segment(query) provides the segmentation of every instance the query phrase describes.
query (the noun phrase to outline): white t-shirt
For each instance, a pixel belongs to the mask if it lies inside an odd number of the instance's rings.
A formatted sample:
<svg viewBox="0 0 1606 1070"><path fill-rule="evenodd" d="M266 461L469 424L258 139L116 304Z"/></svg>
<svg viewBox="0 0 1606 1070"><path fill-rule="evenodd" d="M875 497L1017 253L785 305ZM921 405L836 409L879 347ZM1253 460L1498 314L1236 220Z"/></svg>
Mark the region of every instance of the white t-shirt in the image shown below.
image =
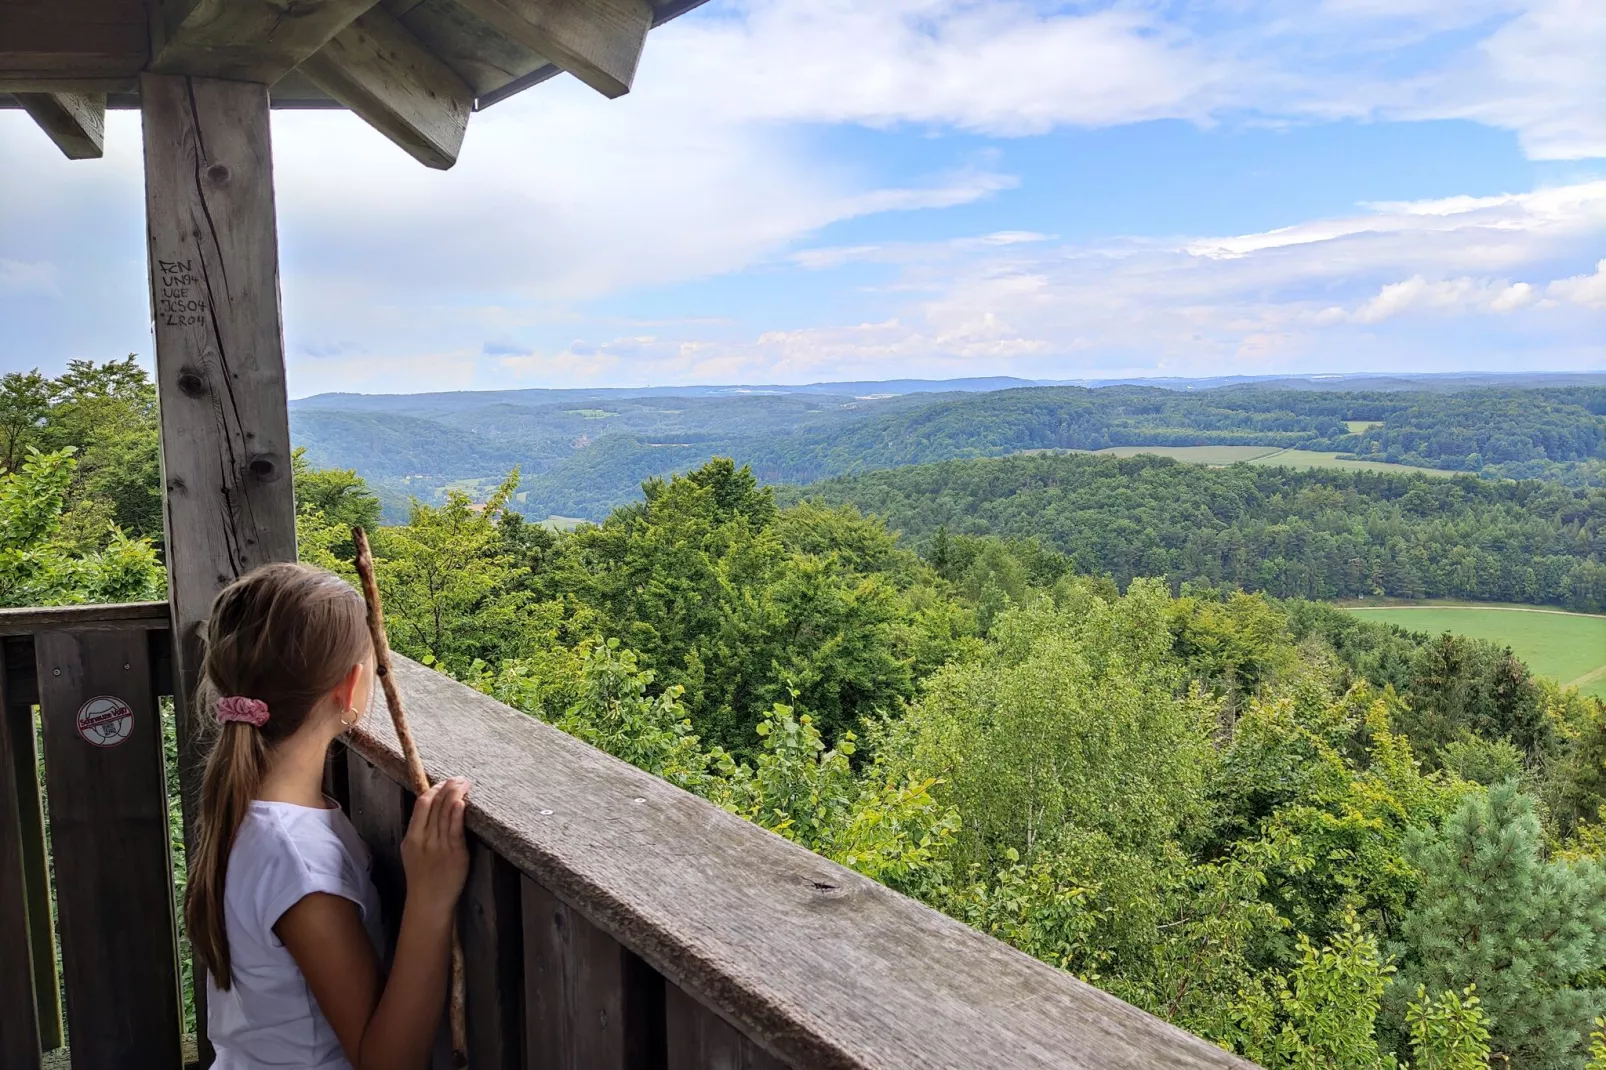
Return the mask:
<svg viewBox="0 0 1606 1070"><path fill-rule="evenodd" d="M208 1035L216 1050L215 1070L265 1070L290 1067L299 1070L352 1070L335 1035L292 957L272 929L285 912L306 895L319 892L345 897L358 904L368 935L382 955L378 896L369 875L370 855L347 817L332 800L327 809L277 802L253 801L240 827L228 863L223 907L234 981L228 991L219 991L210 975L207 980Z"/></svg>

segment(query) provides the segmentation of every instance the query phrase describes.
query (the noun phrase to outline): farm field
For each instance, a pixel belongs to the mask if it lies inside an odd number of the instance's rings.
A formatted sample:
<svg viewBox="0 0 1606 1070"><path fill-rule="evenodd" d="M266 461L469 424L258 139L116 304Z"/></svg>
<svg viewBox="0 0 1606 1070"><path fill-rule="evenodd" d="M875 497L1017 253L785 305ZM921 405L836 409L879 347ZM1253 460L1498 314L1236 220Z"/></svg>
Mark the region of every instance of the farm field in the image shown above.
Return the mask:
<svg viewBox="0 0 1606 1070"><path fill-rule="evenodd" d="M1121 446L1095 451L1099 454L1126 457L1147 454L1168 457L1185 462L1219 466L1241 463L1290 467L1298 469L1323 468L1403 474L1416 473L1435 476L1448 476L1457 474L1449 471L1374 461L1346 459L1336 453L1262 446L1213 445L1209 446Z"/></svg>
<svg viewBox="0 0 1606 1070"><path fill-rule="evenodd" d="M1606 699L1606 617L1524 606L1502 606L1432 603L1379 606L1347 606L1349 611L1362 618L1390 622L1411 630L1436 634L1446 631L1505 644L1536 673L1579 688L1584 693Z"/></svg>

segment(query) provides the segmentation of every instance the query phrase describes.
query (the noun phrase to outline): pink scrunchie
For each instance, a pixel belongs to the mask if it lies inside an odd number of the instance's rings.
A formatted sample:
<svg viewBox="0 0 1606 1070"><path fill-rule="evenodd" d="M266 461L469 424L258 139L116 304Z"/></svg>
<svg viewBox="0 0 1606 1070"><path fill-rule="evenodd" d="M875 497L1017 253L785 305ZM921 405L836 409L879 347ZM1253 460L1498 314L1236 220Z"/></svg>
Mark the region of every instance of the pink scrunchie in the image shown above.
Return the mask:
<svg viewBox="0 0 1606 1070"><path fill-rule="evenodd" d="M218 699L215 708L218 723L240 722L249 724L259 728L265 724L269 718L269 712L267 704L259 700L242 696L226 696Z"/></svg>

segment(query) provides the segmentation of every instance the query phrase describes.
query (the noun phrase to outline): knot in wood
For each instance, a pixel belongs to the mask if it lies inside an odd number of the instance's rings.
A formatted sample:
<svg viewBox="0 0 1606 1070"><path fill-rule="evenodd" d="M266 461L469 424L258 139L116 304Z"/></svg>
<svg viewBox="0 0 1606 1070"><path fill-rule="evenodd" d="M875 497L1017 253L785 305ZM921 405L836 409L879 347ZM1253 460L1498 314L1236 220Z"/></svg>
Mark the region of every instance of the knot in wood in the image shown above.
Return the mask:
<svg viewBox="0 0 1606 1070"><path fill-rule="evenodd" d="M206 384L204 378L198 373L192 370L184 370L178 375L177 384L180 392L190 397L202 397L206 392Z"/></svg>
<svg viewBox="0 0 1606 1070"><path fill-rule="evenodd" d="M205 172L207 179L216 184L222 185L227 183L231 176L230 168L221 163L215 163L206 168Z"/></svg>
<svg viewBox="0 0 1606 1070"><path fill-rule="evenodd" d="M278 477L278 466L271 457L259 456L249 460L248 468L252 476L262 481L272 481Z"/></svg>
<svg viewBox="0 0 1606 1070"><path fill-rule="evenodd" d="M851 894L849 889L845 888L832 877L824 875L810 875L805 874L799 880L811 901L818 902L825 900L837 900L846 898Z"/></svg>

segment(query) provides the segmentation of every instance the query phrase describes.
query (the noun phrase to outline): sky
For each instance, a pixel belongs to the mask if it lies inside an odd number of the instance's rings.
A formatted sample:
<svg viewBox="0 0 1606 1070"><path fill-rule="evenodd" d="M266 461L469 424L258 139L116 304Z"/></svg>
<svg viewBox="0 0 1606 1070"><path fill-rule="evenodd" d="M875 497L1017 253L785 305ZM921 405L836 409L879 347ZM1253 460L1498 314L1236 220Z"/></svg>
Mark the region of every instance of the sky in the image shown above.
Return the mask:
<svg viewBox="0 0 1606 1070"><path fill-rule="evenodd" d="M1211 0L1060 3L1004 0L714 0L651 34L631 94L612 102L565 75L474 115L456 168L428 171L348 113L275 112L273 129L287 368L291 393L820 381L1008 374L1037 379L1328 372L1606 370L1606 4L1596 0ZM137 112L109 116L104 160L67 162L20 111L0 114L0 372L152 352Z"/></svg>

